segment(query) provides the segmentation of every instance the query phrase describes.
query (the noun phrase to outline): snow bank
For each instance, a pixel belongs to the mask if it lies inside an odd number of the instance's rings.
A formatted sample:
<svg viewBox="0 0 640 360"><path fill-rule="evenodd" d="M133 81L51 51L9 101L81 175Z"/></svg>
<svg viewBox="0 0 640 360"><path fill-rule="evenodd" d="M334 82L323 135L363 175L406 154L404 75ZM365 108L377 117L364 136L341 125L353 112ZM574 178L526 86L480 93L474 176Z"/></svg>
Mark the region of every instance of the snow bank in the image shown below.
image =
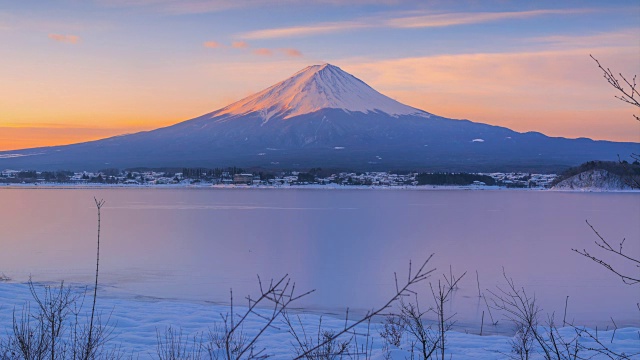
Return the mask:
<svg viewBox="0 0 640 360"><path fill-rule="evenodd" d="M168 326L182 329L183 337L209 331L215 323L220 321L220 315L229 312L228 306L203 302L177 301L139 296L115 295L103 288L99 292L98 307L104 316L110 315L110 322L114 327L114 344L121 346L126 353L138 355L140 359L154 358L156 353L157 331L163 332ZM504 359L510 351L510 337L495 335L485 336L449 331L447 335L446 359ZM4 336L11 327L14 308L19 311L26 302L32 300L27 284L7 282L0 282L0 336ZM293 339L282 322L278 322L275 326L261 336L258 347L266 349L273 359L290 359L295 352L292 343ZM619 352L634 353L640 351L640 328L625 328L614 331L599 331L598 336L613 350ZM371 359L384 359L383 342L378 332L382 325L375 323L368 328L366 324L359 327L356 331L361 334L371 333L373 342ZM307 332L316 333L321 316L313 314L299 314L302 324ZM328 330L340 330L345 324L344 319L324 316L322 320L322 328ZM264 322L258 316L248 318L244 331L249 336L255 334ZM392 348L390 352L392 360L409 358L410 354L407 350ZM562 336L571 337L575 335L574 329L567 327L559 330ZM584 338L580 341L585 345L594 344L592 340ZM73 287L80 293L86 287L77 284ZM234 311L242 313L247 309L237 306ZM538 353L534 359L543 358ZM85 303L85 310L89 302L88 297ZM409 343L405 339L403 347ZM596 356L592 359L605 358Z"/></svg>

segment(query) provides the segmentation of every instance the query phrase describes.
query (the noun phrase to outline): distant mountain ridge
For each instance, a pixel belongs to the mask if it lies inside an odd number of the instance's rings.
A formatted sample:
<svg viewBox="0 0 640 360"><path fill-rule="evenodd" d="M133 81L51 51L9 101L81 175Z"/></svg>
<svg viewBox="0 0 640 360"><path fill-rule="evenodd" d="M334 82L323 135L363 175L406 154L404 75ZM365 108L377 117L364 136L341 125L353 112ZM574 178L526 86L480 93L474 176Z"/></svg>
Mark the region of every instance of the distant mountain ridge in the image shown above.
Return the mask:
<svg viewBox="0 0 640 360"><path fill-rule="evenodd" d="M0 168L51 170L64 169L73 170L138 167L220 167L231 166L290 169L318 167L363 170L411 169L431 171L554 171L591 160L613 160L618 156L640 151L640 144L580 139L552 138L536 132L519 133L506 128L462 120L447 119L400 103L378 92L357 78L330 64L309 66L287 79L264 90L213 112L168 127L95 141L69 145L0 152Z"/></svg>

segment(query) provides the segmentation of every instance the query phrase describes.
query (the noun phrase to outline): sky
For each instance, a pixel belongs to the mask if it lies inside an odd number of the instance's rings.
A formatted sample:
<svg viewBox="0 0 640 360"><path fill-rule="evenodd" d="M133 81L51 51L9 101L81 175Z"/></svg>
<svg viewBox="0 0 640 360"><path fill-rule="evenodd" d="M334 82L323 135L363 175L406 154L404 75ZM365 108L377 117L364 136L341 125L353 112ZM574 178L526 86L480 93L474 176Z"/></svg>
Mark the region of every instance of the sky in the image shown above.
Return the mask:
<svg viewBox="0 0 640 360"><path fill-rule="evenodd" d="M640 72L640 3L633 1L500 1L288 0L0 0L0 150L73 143L163 127L208 113L268 87L313 64L331 63L354 75L382 93L408 105L448 118L469 120L508 127L519 132L538 131L551 136L582 137L619 141L640 141L640 123L631 116L639 110L616 99L617 91L608 85L590 54L606 66L630 79Z"/></svg>

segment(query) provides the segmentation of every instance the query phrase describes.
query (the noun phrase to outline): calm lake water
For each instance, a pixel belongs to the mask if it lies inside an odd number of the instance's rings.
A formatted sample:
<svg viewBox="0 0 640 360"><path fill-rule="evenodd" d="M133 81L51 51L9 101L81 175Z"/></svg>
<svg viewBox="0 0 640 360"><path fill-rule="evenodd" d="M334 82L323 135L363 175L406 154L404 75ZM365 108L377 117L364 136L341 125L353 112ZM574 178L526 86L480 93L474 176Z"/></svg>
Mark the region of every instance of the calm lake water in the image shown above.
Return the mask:
<svg viewBox="0 0 640 360"><path fill-rule="evenodd" d="M545 312L556 311L556 318L562 319L566 299L569 295L567 318L586 325L611 326L611 316L619 326L640 325L636 304L640 298L639 286L629 286L595 264L572 252L571 248L587 248L596 252L596 237L584 221L588 219L612 244L627 238L625 245L629 253L640 257L640 193L575 193L532 191L398 190L233 189L166 189L100 188L96 189L0 189L0 271L18 281L25 281L31 273L35 281L91 282L95 269L96 213L93 197L103 198L100 274L105 296L156 297L192 301L228 302L230 287L236 299L258 292L257 274L264 280L289 274L300 291L317 290L297 304L311 311L342 314L347 306L358 312L384 303L394 291L394 271L404 280L410 259L416 265L435 252L430 267L438 269L430 281L436 281L443 274L468 272L448 306L462 326L476 327L486 306L478 296L477 270L482 293L504 283L502 269L539 301ZM424 306L430 302L427 282L417 288ZM620 270L632 273L638 269L626 267Z"/></svg>

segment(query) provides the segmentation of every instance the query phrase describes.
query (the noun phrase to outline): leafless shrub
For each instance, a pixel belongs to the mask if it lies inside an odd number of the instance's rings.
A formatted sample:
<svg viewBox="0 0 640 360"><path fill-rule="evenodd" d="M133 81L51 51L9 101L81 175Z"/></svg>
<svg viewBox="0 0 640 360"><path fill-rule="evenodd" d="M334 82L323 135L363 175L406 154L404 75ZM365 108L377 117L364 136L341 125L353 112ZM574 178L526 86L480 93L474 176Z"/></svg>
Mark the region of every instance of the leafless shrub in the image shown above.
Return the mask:
<svg viewBox="0 0 640 360"><path fill-rule="evenodd" d="M385 321L383 322L383 326L379 334L388 348L388 345L392 345L396 347L400 347L402 340L404 334L406 330L405 326L405 322L401 315L390 314L385 317Z"/></svg>
<svg viewBox="0 0 640 360"><path fill-rule="evenodd" d="M458 283L466 274L466 272L456 278L451 270L449 279L443 274L444 282L438 279L438 284L436 288L431 282L430 286L435 306L432 311L436 313L437 319L438 340L436 344L436 354L443 360L445 359L446 335L446 331L450 330L455 323L456 322L452 320L455 314L446 314L444 307L445 303L449 302L453 293L457 288Z"/></svg>
<svg viewBox="0 0 640 360"><path fill-rule="evenodd" d="M163 333L157 330L157 340L156 353L159 360L198 360L202 359L202 338L195 335L191 338L187 337L183 337L182 330L178 330L168 326Z"/></svg>
<svg viewBox="0 0 640 360"><path fill-rule="evenodd" d="M502 312L508 320L512 322L516 330L516 334L511 341L512 354L504 354L513 359L528 359L533 355L534 350L539 351L545 360L575 360L580 359L579 354L583 348L580 343L581 338L579 333L568 337L562 336L559 332L554 319L554 314L548 315L546 321L541 320L542 309L538 306L535 296L531 296L522 288L517 287L512 278L508 277L503 268L503 276L507 284L506 288L498 287L496 292L490 291L494 308Z"/></svg>
<svg viewBox="0 0 640 360"><path fill-rule="evenodd" d="M428 278L436 269L426 270L427 265L433 256L432 253L422 264L418 270L414 274L410 261L407 281L401 284L398 281L397 274L395 274L395 279L396 291L386 303L380 307L369 311L362 317L358 320L350 323L345 321L345 326L341 330L336 332L332 337L321 342L294 357L294 360L305 359L310 354L320 349L335 338L339 338L344 335L353 334L355 328L361 324L370 322L375 317L381 315L402 298L416 293L412 289L412 287Z"/></svg>
<svg viewBox="0 0 640 360"><path fill-rule="evenodd" d="M209 332L207 340L203 343L204 352L212 359L229 360L252 359L263 359L268 358L267 349L258 347L259 338L270 328L274 328L274 323L293 302L313 292L313 290L300 294L295 293L295 284L291 282L290 277L286 275L276 281L272 280L267 284L263 284L259 276L258 279L260 294L257 298L247 297L248 304L247 309L242 314L237 314L234 309L233 291L230 292L230 312L221 315L221 322L216 323ZM257 333L247 336L243 328L250 317L261 321Z"/></svg>
<svg viewBox="0 0 640 360"><path fill-rule="evenodd" d="M36 304L36 308L33 312L29 303L25 304L19 314L14 310L11 336L0 343L5 359L38 359L46 357L53 359L61 358L67 353L69 344L63 340L63 330L67 324L68 318L71 312L71 306L78 298L71 293L71 289L61 284L59 288L44 287L44 294L42 298L37 292L32 281L29 279L29 288Z"/></svg>
<svg viewBox="0 0 640 360"><path fill-rule="evenodd" d="M424 317L428 312L432 312L433 308L423 311L420 307L417 295L415 297L415 303L406 302L402 302L400 312L400 317L406 330L406 332L409 337L409 351L413 354L417 353L420 359L429 359L435 352L438 346L439 333L426 324Z"/></svg>
<svg viewBox="0 0 640 360"><path fill-rule="evenodd" d="M578 335L583 338L587 338L592 340L594 344L592 345L586 345L582 342L580 345L581 350L588 351L597 355L600 355L607 359L626 360L636 359L640 354L640 350L636 352L627 354L623 352L617 352L611 349L609 345L606 344L606 340L599 338L597 330L593 331L583 328L574 327ZM613 336L609 339L609 343L613 343Z"/></svg>
<svg viewBox="0 0 640 360"><path fill-rule="evenodd" d="M387 316L380 334L384 341L384 351L388 352L391 345L401 348L404 336L408 345L407 349L411 354L411 358L426 359L439 358L444 360L446 345L446 332L450 330L455 323L452 319L456 314L447 314L445 310L445 304L451 300L451 296L456 290L459 282L464 276L466 272L457 278L450 269L449 277L443 274L443 280L439 279L437 283L429 284L434 305L426 309L421 308L418 293L411 291L414 301L409 301L404 297L400 299L399 314L391 314ZM428 324L427 315L435 315L435 320Z"/></svg>
<svg viewBox="0 0 640 360"><path fill-rule="evenodd" d="M528 360L532 354L535 341L531 328L526 326L520 323L515 324L516 331L514 337L510 341L511 350L511 354L505 354L511 359Z"/></svg>
<svg viewBox="0 0 640 360"><path fill-rule="evenodd" d="M33 298L33 303L27 302L20 311L14 310L12 327L6 337L0 340L0 359L7 360L71 359L76 360L103 359L119 359L124 357L117 346L108 346L112 338L112 328L108 323L108 319L103 325L100 314L96 314L92 334L92 340L89 342L89 323L87 317L83 315L81 310L84 297L70 287L62 284L58 287L44 286L40 292L30 280L28 284Z"/></svg>
<svg viewBox="0 0 640 360"><path fill-rule="evenodd" d="M221 318L221 322L216 322L207 334L207 341L203 345L206 353L210 359L242 359L238 356L247 346L249 339L245 333L243 327L241 326L231 333L230 317L229 314L220 314ZM251 359L256 358L262 358L256 352L256 348L254 345L249 351L247 358Z"/></svg>
<svg viewBox="0 0 640 360"><path fill-rule="evenodd" d="M503 268L503 275L507 284L507 288L505 289L498 287L496 292L489 290L494 309L501 311L508 320L513 324L516 331L516 335L511 342L512 351L515 359L529 359L531 355L532 347L533 342L537 340L537 328L539 324L540 309L537 305L535 297L530 297L523 288L519 289L516 287L513 280L507 276Z"/></svg>
<svg viewBox="0 0 640 360"><path fill-rule="evenodd" d="M113 327L109 325L109 318L103 324L101 314L96 311L97 287L98 283L100 228L100 210L104 202L94 198L98 212L98 250L96 260L96 280L92 300L92 306L90 314L85 317L82 311L82 306L84 302L84 295L61 283L59 287L43 286L41 294L30 278L28 285L35 306L27 302L19 312L14 309L12 327L5 338L0 339L0 359L5 360L22 359L26 360L57 359L89 360L96 359L119 359L123 357L118 346L107 346L112 338Z"/></svg>
<svg viewBox="0 0 640 360"><path fill-rule="evenodd" d="M292 344L296 355L305 354L303 359L308 360L332 360L341 359L345 356L350 355L354 355L358 351L353 349L354 334L342 334L347 336L338 338L335 331L323 329L321 316L317 328L313 333L308 333L298 314L295 318L298 322L293 321L290 314L285 313L283 317L284 321L288 328L289 333L293 336L294 340Z"/></svg>
<svg viewBox="0 0 640 360"><path fill-rule="evenodd" d="M169 329L157 336L157 355L159 359L176 359L180 358L193 359L207 358L218 360L267 359L270 355L267 349L259 345L260 338L269 328L276 328L274 322L279 319L283 320L294 340L295 359L318 360L347 358L352 359L369 358L372 350L372 344L369 325L372 318L390 307L392 303L408 293L410 287L426 278L431 271L425 271L427 260L415 274L410 273L406 284L401 287L397 287L397 291L387 303L380 308L368 312L359 320L351 322L348 318L348 310L343 330L324 330L321 321L316 332L307 332L298 316L295 320L301 325L294 324L294 319L286 311L294 301L313 292L309 291L297 296L294 285L287 275L266 285L258 278L260 294L257 298L247 297L248 303L246 310L237 314L232 291L230 298L230 312L220 315L221 320L213 325L205 338L197 334L190 343L182 338L182 333ZM257 331L248 335L243 328L249 319L261 322ZM355 327L367 323L367 333L358 333ZM200 348L196 345L200 342Z"/></svg>

